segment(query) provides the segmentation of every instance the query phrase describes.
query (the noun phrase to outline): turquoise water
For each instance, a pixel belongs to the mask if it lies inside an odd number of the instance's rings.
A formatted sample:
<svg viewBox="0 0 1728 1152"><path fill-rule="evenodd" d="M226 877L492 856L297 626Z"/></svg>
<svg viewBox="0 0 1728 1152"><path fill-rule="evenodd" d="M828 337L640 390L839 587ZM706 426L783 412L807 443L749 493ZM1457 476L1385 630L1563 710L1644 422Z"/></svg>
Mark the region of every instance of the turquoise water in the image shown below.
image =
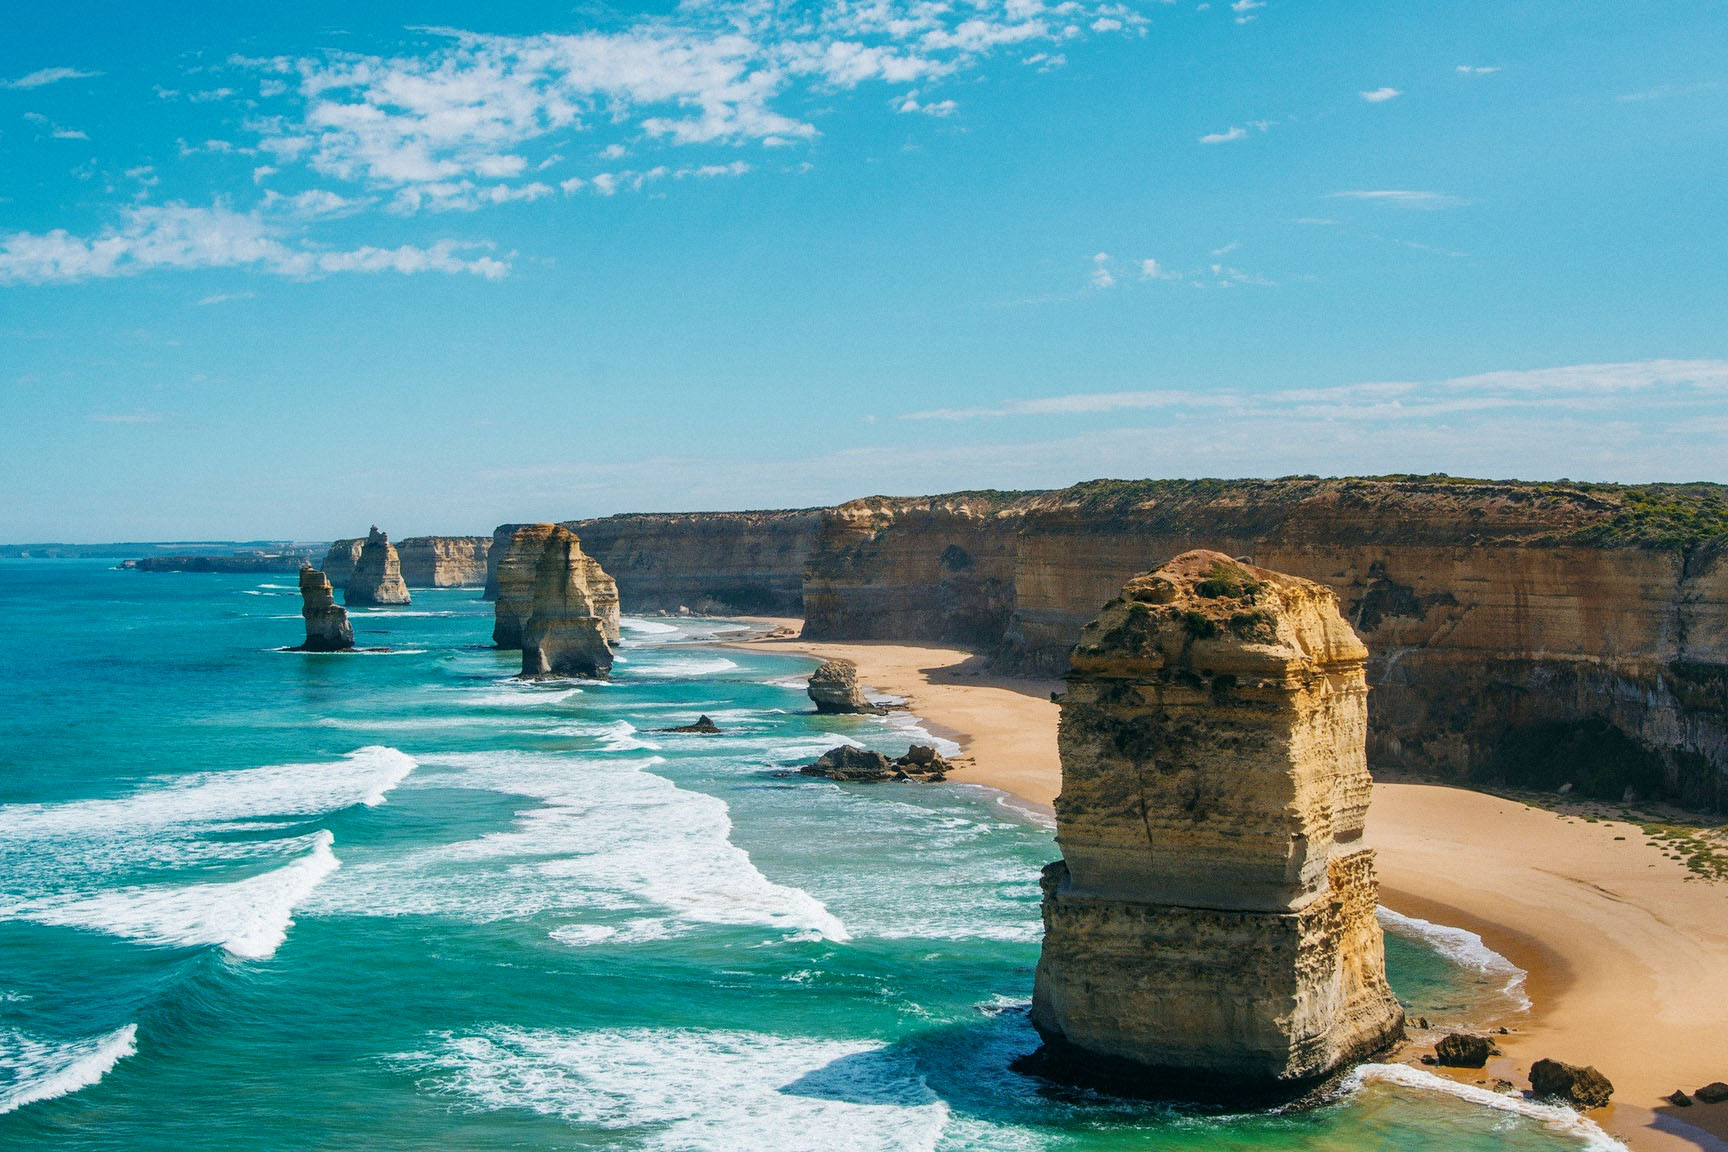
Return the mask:
<svg viewBox="0 0 1728 1152"><path fill-rule="evenodd" d="M801 691L809 661L692 644L727 627L721 622L632 621L614 683L515 684L515 654L489 651L490 609L473 590L416 591L412 609L354 612L357 640L390 652L321 656L275 651L301 638L297 596L285 578L114 572L90 562L0 562L0 1148L144 1150L485 1149L729 1150L1578 1148L1592 1138L1560 1112L1521 1113L1371 1076L1330 1106L1291 1115L1211 1117L1053 1089L1008 1069L1037 1043L1024 1017L1038 945L1037 869L1055 854L1049 831L987 791L962 785L855 787L776 775L846 738L896 754L918 735L913 718L815 717ZM1413 1009L1467 1020L1505 980L1406 926L1388 942L1394 983ZM654 733L706 712L727 731L712 738Z"/></svg>

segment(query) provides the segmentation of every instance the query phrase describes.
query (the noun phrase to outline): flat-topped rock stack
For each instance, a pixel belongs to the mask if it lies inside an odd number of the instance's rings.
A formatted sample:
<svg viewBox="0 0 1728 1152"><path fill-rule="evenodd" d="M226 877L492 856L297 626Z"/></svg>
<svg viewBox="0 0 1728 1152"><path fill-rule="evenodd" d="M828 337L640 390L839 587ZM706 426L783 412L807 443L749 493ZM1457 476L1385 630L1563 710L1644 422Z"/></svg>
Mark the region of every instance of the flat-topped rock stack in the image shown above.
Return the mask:
<svg viewBox="0 0 1728 1152"><path fill-rule="evenodd" d="M299 571L299 583L306 634L301 650L315 652L343 651L354 648L353 632L344 609L335 603L332 585L325 573L306 564Z"/></svg>
<svg viewBox="0 0 1728 1152"><path fill-rule="evenodd" d="M1148 1094L1236 1100L1293 1096L1346 1065L1383 1049L1402 1036L1403 1014L1385 979L1373 852L1360 843L1371 790L1366 764L1366 649L1340 615L1334 593L1319 584L1241 563L1221 553L1195 550L1129 582L1082 633L1061 707L1062 792L1056 803L1061 860L1044 869L1044 939L1031 1012L1054 1068L1106 1079Z"/></svg>
<svg viewBox="0 0 1728 1152"><path fill-rule="evenodd" d="M500 647L520 647L523 652L522 676L608 676L612 661L611 647L620 637L620 606L616 583L581 547L579 538L568 529L548 523L523 526L513 533L499 568L499 595L495 605L494 643Z"/></svg>
<svg viewBox="0 0 1728 1152"><path fill-rule="evenodd" d="M871 703L858 683L858 671L855 662L842 658L826 660L812 674L807 683L807 694L820 714L881 714L885 710Z"/></svg>
<svg viewBox="0 0 1728 1152"><path fill-rule="evenodd" d="M410 593L402 575L399 555L386 534L373 525L364 542L344 590L344 602L349 605L408 605L411 601Z"/></svg>

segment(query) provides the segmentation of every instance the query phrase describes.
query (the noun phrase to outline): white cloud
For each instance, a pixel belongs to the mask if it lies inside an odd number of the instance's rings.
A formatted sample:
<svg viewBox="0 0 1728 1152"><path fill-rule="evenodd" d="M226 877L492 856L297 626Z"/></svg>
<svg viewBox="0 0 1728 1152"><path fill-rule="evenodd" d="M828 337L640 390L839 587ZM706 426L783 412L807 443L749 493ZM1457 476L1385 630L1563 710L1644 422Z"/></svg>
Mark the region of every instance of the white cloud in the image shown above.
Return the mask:
<svg viewBox="0 0 1728 1152"><path fill-rule="evenodd" d="M92 78L102 75L102 72L82 70L70 67L59 66L44 68L10 80L0 81L0 87L17 90L33 89L67 80Z"/></svg>
<svg viewBox="0 0 1728 1152"><path fill-rule="evenodd" d="M256 294L250 290L231 293L218 293L205 296L196 301L197 306L211 306L228 302L255 298Z"/></svg>
<svg viewBox="0 0 1728 1152"><path fill-rule="evenodd" d="M1267 6L1262 0L1235 0L1230 5L1231 11L1235 13L1235 24L1245 24L1254 19L1254 11Z"/></svg>
<svg viewBox="0 0 1728 1152"><path fill-rule="evenodd" d="M1110 257L1106 252L1097 252L1092 259L1093 266L1090 276L1090 281L1094 288L1107 289L1113 287L1116 282L1115 278L1109 267Z"/></svg>
<svg viewBox="0 0 1728 1152"><path fill-rule="evenodd" d="M1480 66L1460 65L1454 70L1460 75L1469 76L1494 74L1503 70L1498 66Z"/></svg>
<svg viewBox="0 0 1728 1152"><path fill-rule="evenodd" d="M25 112L22 117L27 121L46 131L52 139L69 140L87 140L89 136L83 131L64 127L52 121L47 117L35 112Z"/></svg>
<svg viewBox="0 0 1728 1152"><path fill-rule="evenodd" d="M1248 135L1247 130L1239 126L1232 126L1228 130L1206 134L1199 137L1199 142L1206 144L1215 144L1239 140L1244 138Z"/></svg>
<svg viewBox="0 0 1728 1152"><path fill-rule="evenodd" d="M1363 101L1371 103L1383 103L1395 99L1403 94L1401 90L1386 85L1377 89L1361 91L1359 95Z"/></svg>
<svg viewBox="0 0 1728 1152"><path fill-rule="evenodd" d="M957 110L957 103L951 99L921 104L917 98L918 94L916 89L908 92L897 104L896 110L902 114L916 113L939 117L947 117Z"/></svg>
<svg viewBox="0 0 1728 1152"><path fill-rule="evenodd" d="M1465 205L1468 201L1455 196L1424 190L1386 189L1350 190L1326 194L1325 199L1349 199L1389 204L1426 210L1434 210Z"/></svg>
<svg viewBox="0 0 1728 1152"><path fill-rule="evenodd" d="M341 271L464 272L492 279L506 275L509 265L490 256L470 257L461 254L476 247L443 240L426 249L407 245L393 249L366 247L346 251L319 248L282 238L282 224L259 211L240 213L220 204L206 208L175 204L134 206L122 212L122 223L85 238L57 229L44 233L14 232L0 235L0 284L69 282L129 275L161 268L187 269L241 267L301 278Z"/></svg>

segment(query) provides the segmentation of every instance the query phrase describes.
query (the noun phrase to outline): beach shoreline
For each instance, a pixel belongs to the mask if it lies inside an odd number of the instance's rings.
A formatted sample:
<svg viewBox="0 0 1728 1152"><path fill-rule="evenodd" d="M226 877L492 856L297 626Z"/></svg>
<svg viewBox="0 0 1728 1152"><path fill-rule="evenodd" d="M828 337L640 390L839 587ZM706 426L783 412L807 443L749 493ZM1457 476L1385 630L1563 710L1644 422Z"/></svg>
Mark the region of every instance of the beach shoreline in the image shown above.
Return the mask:
<svg viewBox="0 0 1728 1152"><path fill-rule="evenodd" d="M1468 930L1525 971L1531 1011L1492 1024L1510 1029L1496 1039L1503 1051L1483 1071L1429 1069L1465 1083L1491 1085L1497 1077L1525 1086L1530 1063L1544 1057L1597 1066L1616 1084L1615 1104L1588 1114L1610 1134L1636 1150L1728 1149L1728 1103L1677 1108L1663 1098L1728 1076L1728 1008L1717 993L1728 985L1728 884L1698 879L1630 822L1596 820L1535 807L1499 796L1436 784L1379 781L1370 813L1369 838L1377 848L1383 904L1402 914ZM753 618L771 634L726 644L821 659L846 658L858 664L861 685L904 699L926 729L962 745L955 781L1001 790L1044 817L1052 816L1061 773L1056 747L1057 705L1049 698L1062 682L995 676L975 653L950 645L807 641L796 636L799 620ZM1414 1063L1420 1050L1411 1044L1399 1058Z"/></svg>

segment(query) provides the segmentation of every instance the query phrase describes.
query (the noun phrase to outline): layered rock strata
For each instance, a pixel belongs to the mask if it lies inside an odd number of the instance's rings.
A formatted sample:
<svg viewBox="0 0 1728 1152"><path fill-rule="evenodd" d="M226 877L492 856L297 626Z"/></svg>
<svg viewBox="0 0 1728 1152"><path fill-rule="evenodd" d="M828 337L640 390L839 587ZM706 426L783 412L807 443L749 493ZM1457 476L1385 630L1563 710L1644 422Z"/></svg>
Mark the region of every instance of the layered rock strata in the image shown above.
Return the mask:
<svg viewBox="0 0 1728 1152"><path fill-rule="evenodd" d="M344 609L335 603L332 585L325 573L306 564L299 570L299 587L302 599L302 613L305 624L305 641L300 647L302 651L325 652L348 650L354 647L353 632Z"/></svg>
<svg viewBox="0 0 1728 1152"><path fill-rule="evenodd" d="M409 590L402 576L399 555L386 534L372 525L344 590L344 602L349 605L408 605L411 601Z"/></svg>
<svg viewBox="0 0 1728 1152"><path fill-rule="evenodd" d="M859 685L857 666L852 660L833 659L824 662L812 673L807 685L807 693L819 714L880 714L885 711L870 702Z"/></svg>
<svg viewBox="0 0 1728 1152"><path fill-rule="evenodd" d="M607 677L614 659L610 644L618 639L619 606L616 585L599 564L585 554L575 533L563 527L548 526L551 530L545 536L534 571L534 581L528 616L521 627L522 677L562 676ZM502 607L511 584L503 582L498 607Z"/></svg>
<svg viewBox="0 0 1728 1152"><path fill-rule="evenodd" d="M638 612L690 610L698 613L785 616L803 615L803 572L824 515L821 509L774 511L622 515L568 523L581 537L585 550L614 575L624 596Z"/></svg>
<svg viewBox="0 0 1728 1152"><path fill-rule="evenodd" d="M404 582L411 588L480 587L486 582L488 572L487 559L491 543L491 537L425 536L406 538L397 543Z"/></svg>
<svg viewBox="0 0 1728 1152"><path fill-rule="evenodd" d="M335 590L345 590L352 576L365 542L364 538L334 540L327 550L321 567Z"/></svg>
<svg viewBox="0 0 1728 1152"><path fill-rule="evenodd" d="M620 599L617 584L599 563L586 555L575 532L548 522L514 527L502 550L494 548L494 555L501 552L494 609L493 643L499 648L522 648L526 623L534 613L542 566L550 549L560 548L560 557L569 560L570 541L574 541L573 551L584 571L580 577L602 623L603 636L611 645L620 641Z"/></svg>
<svg viewBox="0 0 1728 1152"><path fill-rule="evenodd" d="M518 523L500 525L494 531L487 553L487 566L484 584L483 599L487 601L496 601L500 594L500 582L499 573L502 562L509 550L510 545L515 533L530 525Z"/></svg>
<svg viewBox="0 0 1728 1152"><path fill-rule="evenodd" d="M1402 1037L1403 1014L1385 979L1373 852L1360 843L1370 790L1365 753L1367 652L1322 585L1234 561L1225 554L1195 550L1127 583L1080 636L1061 708L1062 791L1057 801L1057 838L1063 857L1043 875L1045 939L1036 976L1032 1017L1057 1067L1105 1073L1151 1095L1289 1096Z"/></svg>

